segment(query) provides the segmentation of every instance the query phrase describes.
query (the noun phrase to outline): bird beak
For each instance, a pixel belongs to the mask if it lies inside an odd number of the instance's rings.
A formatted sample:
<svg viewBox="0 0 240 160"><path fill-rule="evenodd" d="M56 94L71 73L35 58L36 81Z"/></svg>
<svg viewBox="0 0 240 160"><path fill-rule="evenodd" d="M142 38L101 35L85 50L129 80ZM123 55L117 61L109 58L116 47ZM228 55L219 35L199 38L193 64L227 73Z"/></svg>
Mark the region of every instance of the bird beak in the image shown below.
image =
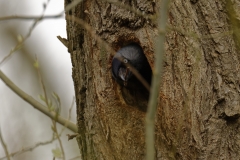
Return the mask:
<svg viewBox="0 0 240 160"><path fill-rule="evenodd" d="M128 85L127 84L128 79L130 78L131 72L129 69L130 68L120 68L119 71L119 75L124 82L124 86Z"/></svg>

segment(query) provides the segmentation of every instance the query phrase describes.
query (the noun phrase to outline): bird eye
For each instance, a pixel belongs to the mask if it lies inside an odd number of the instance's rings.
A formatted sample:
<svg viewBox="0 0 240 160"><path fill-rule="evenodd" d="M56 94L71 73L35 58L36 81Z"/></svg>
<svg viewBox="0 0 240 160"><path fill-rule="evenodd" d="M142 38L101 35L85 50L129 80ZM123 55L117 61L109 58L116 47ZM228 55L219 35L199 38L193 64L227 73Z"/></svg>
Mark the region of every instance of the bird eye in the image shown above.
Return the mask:
<svg viewBox="0 0 240 160"><path fill-rule="evenodd" d="M124 63L128 63L128 60L126 59L123 60Z"/></svg>

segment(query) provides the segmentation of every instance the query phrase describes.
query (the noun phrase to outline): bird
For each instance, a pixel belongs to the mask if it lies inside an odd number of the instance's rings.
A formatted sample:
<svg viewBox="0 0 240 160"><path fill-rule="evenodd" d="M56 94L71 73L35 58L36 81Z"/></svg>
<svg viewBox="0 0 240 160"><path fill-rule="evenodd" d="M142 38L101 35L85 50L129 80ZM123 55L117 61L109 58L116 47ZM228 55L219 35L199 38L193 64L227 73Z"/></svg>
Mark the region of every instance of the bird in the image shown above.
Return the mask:
<svg viewBox="0 0 240 160"><path fill-rule="evenodd" d="M141 46L136 43L131 43L125 46L124 46L117 51L113 58L112 63L112 75L117 82L121 85L127 88L134 89L138 88L143 86L142 81L139 80L139 76L137 79L136 74L136 72L140 74L142 78L146 80L146 82L150 85L151 83L152 71L150 66Z"/></svg>

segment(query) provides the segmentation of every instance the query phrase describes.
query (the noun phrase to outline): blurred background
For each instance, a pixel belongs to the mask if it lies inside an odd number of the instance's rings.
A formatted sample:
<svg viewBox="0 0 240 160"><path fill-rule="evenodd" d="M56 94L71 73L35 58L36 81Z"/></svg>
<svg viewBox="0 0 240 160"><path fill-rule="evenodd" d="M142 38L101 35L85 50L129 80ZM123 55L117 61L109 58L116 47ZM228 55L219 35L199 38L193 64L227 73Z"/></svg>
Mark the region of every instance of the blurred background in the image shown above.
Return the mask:
<svg viewBox="0 0 240 160"><path fill-rule="evenodd" d="M66 47L55 37L59 35L66 39L66 23L64 17L56 19L48 19L40 21L31 33L31 35L26 41L21 49L13 53L11 57L0 66L0 70L4 72L10 79L24 91L43 104L38 95L43 95L43 93L37 71L34 67L35 57L37 57L40 65L40 71L48 93L49 98L54 91L58 94L61 100L62 105L61 110L61 115L66 118L68 117L69 109L72 103L74 95L74 89L71 75L72 71L72 67L70 57ZM14 152L20 151L24 148L33 146L38 143L47 141L52 139L51 120L43 114L24 101L12 91L0 80L0 126L1 132L10 154ZM45 13L45 15L51 15L60 13L64 8L64 0L50 0L52 1L42 0L35 1L29 0L22 0L18 1L14 0L0 0L0 17L15 15L22 15L37 16L41 15L44 9L44 4L48 3ZM19 35L25 37L28 33L30 28L35 20L6 20L0 22L0 61L15 47L18 42ZM54 141L53 143L40 146L31 151L23 153L12 158L15 160L32 159L36 160L53 159L53 155L52 151L60 147L58 142ZM66 134L73 134L70 130L66 129L61 137L66 157L66 159L71 159L80 155L76 139L68 141ZM71 114L71 121L76 124L76 108L74 104ZM0 145L0 159L5 156L2 145ZM60 131L62 126L58 126Z"/></svg>

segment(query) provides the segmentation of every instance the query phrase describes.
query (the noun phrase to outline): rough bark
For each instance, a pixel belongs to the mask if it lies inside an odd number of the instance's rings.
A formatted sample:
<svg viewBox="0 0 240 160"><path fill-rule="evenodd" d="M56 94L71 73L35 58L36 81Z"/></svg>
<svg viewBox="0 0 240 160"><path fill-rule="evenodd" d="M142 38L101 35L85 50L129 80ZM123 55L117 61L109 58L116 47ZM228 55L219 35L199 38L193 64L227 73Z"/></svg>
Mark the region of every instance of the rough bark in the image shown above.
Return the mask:
<svg viewBox="0 0 240 160"><path fill-rule="evenodd" d="M239 1L199 0L176 0L171 2L168 21L170 28L167 35L165 44L166 52L164 63L164 71L162 79L156 123L156 159L239 159L240 146L239 125L240 110L239 83L239 52L237 48L239 41L236 36L233 24L239 24L239 19L231 16L233 12L239 10ZM107 50L92 36L78 24L67 19L67 30L69 46L73 67L73 78L75 87L79 132L81 136L78 140L81 154L83 159L137 159L144 159L145 151L144 133L145 117L145 112L139 109L139 104L146 106L148 103L130 94L115 82L111 75L111 67L112 53ZM154 39L157 33L157 28L154 23L136 15L126 9L104 1L86 0L66 14L75 16L82 19L92 27L93 31L105 41L116 51L125 44L132 42L136 42L141 45L150 64L153 68L154 58ZM122 0L121 2L143 11L148 15L154 15L159 9L159 1L143 0L136 0L130 1ZM65 0L66 5L71 1Z"/></svg>

